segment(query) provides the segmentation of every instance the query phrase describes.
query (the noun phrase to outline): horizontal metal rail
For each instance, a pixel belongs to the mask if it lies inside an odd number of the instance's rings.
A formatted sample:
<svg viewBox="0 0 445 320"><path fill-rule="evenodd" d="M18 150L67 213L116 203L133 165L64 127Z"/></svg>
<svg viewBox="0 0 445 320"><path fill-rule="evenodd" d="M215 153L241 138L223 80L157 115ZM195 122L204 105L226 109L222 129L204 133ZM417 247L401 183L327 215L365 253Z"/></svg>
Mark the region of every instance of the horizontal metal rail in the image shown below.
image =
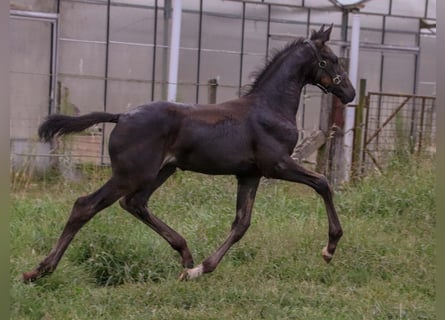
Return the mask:
<svg viewBox="0 0 445 320"><path fill-rule="evenodd" d="M58 14L54 13L38 12L32 11L18 10L14 10L12 9L8 12L10 13L10 17L14 18L23 19L41 20L46 21L53 22L58 19Z"/></svg>
<svg viewBox="0 0 445 320"><path fill-rule="evenodd" d="M228 1L240 3L244 2L251 5L270 5L278 7L285 7L298 9L302 9L314 11L327 11L325 7L320 7L308 6L303 3L301 4L290 4L278 3L265 0L225 0ZM430 20L436 21L436 18L432 17L428 17L428 13L426 9L423 15L410 15L394 14L390 7L386 13L376 12L363 10L359 13L362 14L380 16L385 16L397 18L412 19L426 18ZM113 1L110 6L122 7L126 7L144 9L151 9L155 7L151 5L147 5L135 4ZM63 0L66 2L73 2L89 4L100 5L106 5L106 2L98 0ZM336 11L341 12L340 8L336 9L333 5L331 11Z"/></svg>
<svg viewBox="0 0 445 320"><path fill-rule="evenodd" d="M416 46L403 46L397 45L385 44L366 42L360 42L360 48L365 49L384 51L402 52L418 54L420 53L420 47ZM299 37L298 35L288 34L270 34L271 39L276 40L286 41L290 41L295 39ZM350 47L350 42L348 41L330 40L329 43L331 45L345 47Z"/></svg>
<svg viewBox="0 0 445 320"><path fill-rule="evenodd" d="M132 42L118 41L110 40L108 44L113 44L133 46L142 47L152 48L156 45L148 43L142 43ZM69 38L59 38L60 41L73 42L81 43L98 44L106 45L107 41L93 40L88 40ZM200 50L203 52L216 53L220 53L238 55L240 54L240 51L227 50L219 49L211 49L201 48ZM264 56L264 53L248 52L244 52L244 56ZM198 48L188 47L184 47L182 46L178 48L181 50L194 51L198 51ZM157 44L156 47L159 48L168 49L169 46Z"/></svg>
<svg viewBox="0 0 445 320"><path fill-rule="evenodd" d="M391 93L379 92L369 91L367 94L370 96L380 96L399 97L406 97L420 99L428 99L435 100L436 98L435 96L417 95L411 94L395 93Z"/></svg>
<svg viewBox="0 0 445 320"><path fill-rule="evenodd" d="M228 1L241 3L244 2L253 5L269 5L285 7L315 11L322 11L326 12L327 10L326 6L321 7L309 6L305 5L304 2L300 5L284 4L280 4L275 2L271 2L266 0L257 1L253 0L225 0ZM435 21L436 19L432 17L428 17L426 12L422 15L410 15L396 14L392 13L390 8L388 12L384 13L379 12L367 11L363 10L358 13L362 14L371 15L392 17L396 18L411 19L427 18ZM343 10L340 8L336 8L333 4L331 11L335 11L340 12Z"/></svg>
<svg viewBox="0 0 445 320"><path fill-rule="evenodd" d="M91 158L95 158L100 159L101 157L101 155L93 155L77 154L73 154L69 153L65 154L52 154L32 153L19 153L11 152L11 155L27 157L68 157L72 158L74 157Z"/></svg>

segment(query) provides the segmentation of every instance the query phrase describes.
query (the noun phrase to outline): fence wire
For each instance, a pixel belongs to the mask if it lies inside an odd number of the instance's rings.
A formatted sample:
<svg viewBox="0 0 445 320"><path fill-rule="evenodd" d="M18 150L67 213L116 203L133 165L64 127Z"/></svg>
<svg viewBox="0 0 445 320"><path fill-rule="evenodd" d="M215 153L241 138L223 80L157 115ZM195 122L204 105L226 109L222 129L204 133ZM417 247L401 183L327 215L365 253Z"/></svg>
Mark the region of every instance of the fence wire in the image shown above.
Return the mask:
<svg viewBox="0 0 445 320"><path fill-rule="evenodd" d="M378 93L370 92L367 98L367 113L365 123L365 129L363 155L363 166L365 171L374 168L381 170L394 158L411 154L426 155L435 153L436 147L436 142L435 138L436 130L436 112L435 97Z"/></svg>

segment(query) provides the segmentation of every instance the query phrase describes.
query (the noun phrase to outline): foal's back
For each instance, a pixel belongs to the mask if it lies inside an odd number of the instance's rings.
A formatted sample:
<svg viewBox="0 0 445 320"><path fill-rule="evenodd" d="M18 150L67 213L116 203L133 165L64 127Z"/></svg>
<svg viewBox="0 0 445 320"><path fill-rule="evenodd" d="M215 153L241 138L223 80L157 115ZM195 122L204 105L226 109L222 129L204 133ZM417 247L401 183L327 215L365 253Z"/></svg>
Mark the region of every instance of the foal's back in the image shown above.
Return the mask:
<svg viewBox="0 0 445 320"><path fill-rule="evenodd" d="M110 137L109 151L111 159L119 168L130 166L124 163L128 158L132 159L132 167L158 166L173 165L182 169L211 174L241 174L256 170L253 148L254 136L251 129L251 120L253 104L252 99L244 97L239 99L229 101L214 105L184 104L165 102L158 102L138 107L122 115Z"/></svg>

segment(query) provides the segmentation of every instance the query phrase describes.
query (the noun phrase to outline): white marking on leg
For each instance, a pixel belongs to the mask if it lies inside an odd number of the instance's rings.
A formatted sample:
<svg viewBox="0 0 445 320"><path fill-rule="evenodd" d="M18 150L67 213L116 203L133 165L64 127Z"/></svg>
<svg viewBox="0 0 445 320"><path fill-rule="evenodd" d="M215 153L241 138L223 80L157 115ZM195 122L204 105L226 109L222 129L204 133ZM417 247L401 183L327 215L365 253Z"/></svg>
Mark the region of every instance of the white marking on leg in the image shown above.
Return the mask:
<svg viewBox="0 0 445 320"><path fill-rule="evenodd" d="M203 265L201 264L196 267L191 269L188 269L187 271L189 279L197 278L203 274Z"/></svg>
<svg viewBox="0 0 445 320"><path fill-rule="evenodd" d="M327 246L323 248L322 253L324 257L331 259L333 256L332 254L328 252L328 250Z"/></svg>

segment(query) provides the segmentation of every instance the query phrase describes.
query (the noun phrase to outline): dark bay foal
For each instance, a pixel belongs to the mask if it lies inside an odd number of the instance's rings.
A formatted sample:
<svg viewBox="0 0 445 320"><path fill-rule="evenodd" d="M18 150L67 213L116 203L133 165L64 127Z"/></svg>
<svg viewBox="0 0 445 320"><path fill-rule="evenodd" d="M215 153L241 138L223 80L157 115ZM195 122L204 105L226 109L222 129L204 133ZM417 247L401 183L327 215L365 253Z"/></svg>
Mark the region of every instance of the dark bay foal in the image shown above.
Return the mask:
<svg viewBox="0 0 445 320"><path fill-rule="evenodd" d="M304 184L313 188L324 199L329 223L328 242L321 254L327 263L331 260L343 231L333 204L331 188L323 175L308 170L297 164L290 156L297 141L296 117L302 88L307 84L318 85L323 91L333 93L344 103L350 102L355 97L355 91L337 58L326 44L332 29L332 25L327 29L322 28L317 32L313 32L310 39L297 39L275 54L258 75L253 83L240 98L215 105L189 105L166 102L156 102L141 106L122 114L99 112L73 117L62 115L52 115L39 127L39 136L47 141L55 136L81 131L97 123L109 122L117 124L109 137L109 153L111 161L112 176L101 188L91 194L77 199L61 236L48 256L33 271L23 273L24 281L32 281L54 271L68 246L76 234L94 215L118 200L123 208L162 236L181 256L184 269L180 279L195 278L204 273L212 272L232 245L241 239L250 225L252 209L258 185L261 177L280 179ZM238 182L236 215L227 239L216 251L196 267L186 241L182 236L154 215L147 207L147 203L153 192L178 169L217 175L235 175Z"/></svg>

